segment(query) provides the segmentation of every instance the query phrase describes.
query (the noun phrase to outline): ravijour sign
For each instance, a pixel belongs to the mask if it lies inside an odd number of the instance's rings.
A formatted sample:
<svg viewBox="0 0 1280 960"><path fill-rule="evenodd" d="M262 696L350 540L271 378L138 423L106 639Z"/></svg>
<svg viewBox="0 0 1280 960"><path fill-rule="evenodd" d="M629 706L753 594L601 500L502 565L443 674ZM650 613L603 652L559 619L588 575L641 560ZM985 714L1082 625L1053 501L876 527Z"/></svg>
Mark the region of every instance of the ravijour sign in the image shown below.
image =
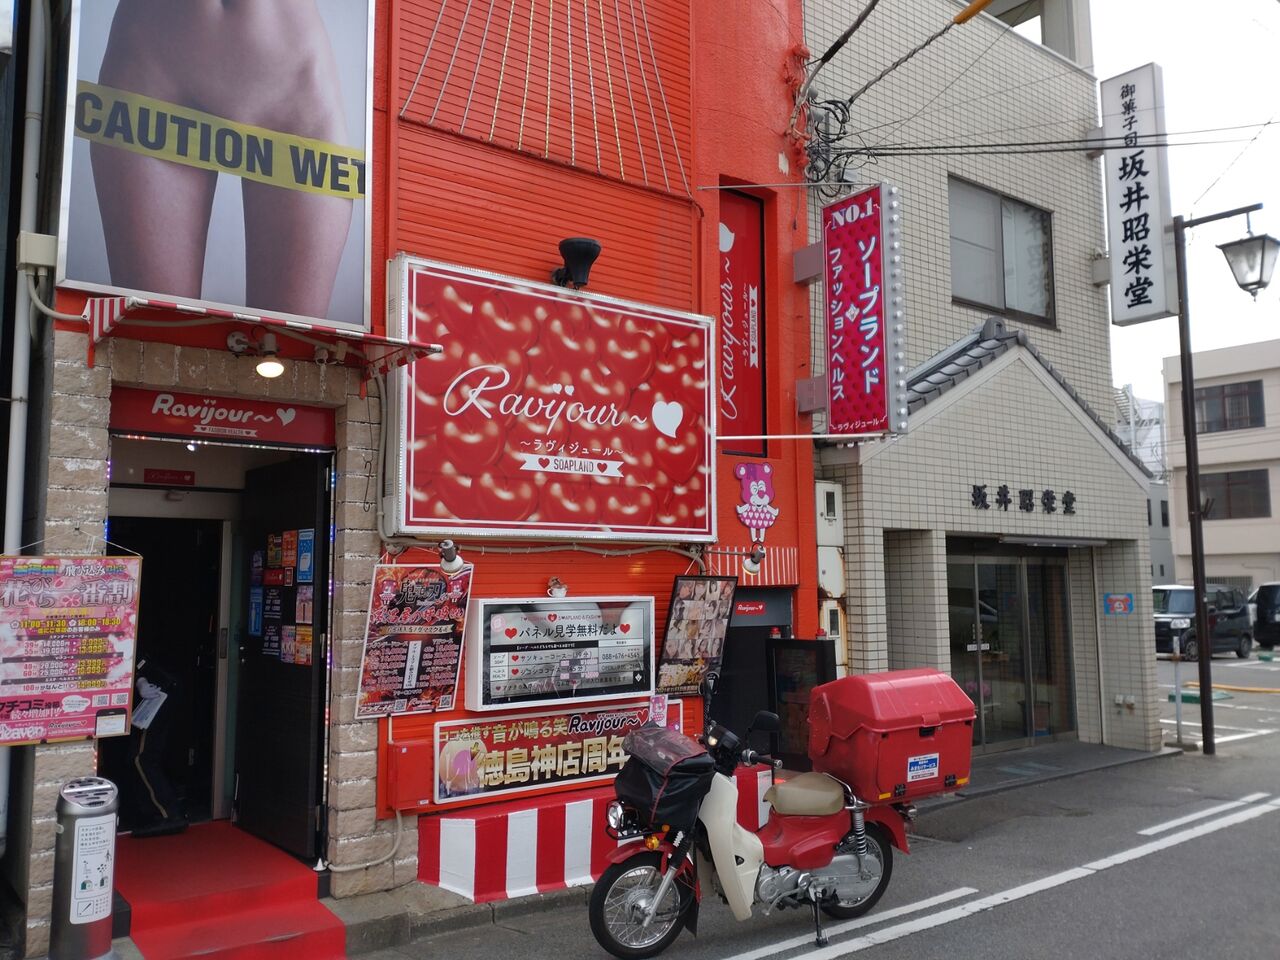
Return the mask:
<svg viewBox="0 0 1280 960"><path fill-rule="evenodd" d="M335 440L333 411L288 402L221 397L116 386L112 389L110 427L114 432L185 437L201 440L234 440L306 447L332 448Z"/></svg>
<svg viewBox="0 0 1280 960"><path fill-rule="evenodd" d="M905 327L899 189L882 183L822 208L826 306L828 435L853 436L905 431L907 418L903 388Z"/></svg>
<svg viewBox="0 0 1280 960"><path fill-rule="evenodd" d="M0 557L0 719L0 743L13 745L128 734L137 627L141 557L63 556L59 557Z"/></svg>
<svg viewBox="0 0 1280 960"><path fill-rule="evenodd" d="M721 197L719 232L720 288L718 327L719 342L716 358L722 452L765 456L764 373L764 349L763 203L755 198L734 192L724 192ZM733 437L754 438L740 440Z"/></svg>
<svg viewBox="0 0 1280 960"><path fill-rule="evenodd" d="M616 699L651 694L654 688L654 606L652 597L613 596L564 599L485 598L472 601L467 630L467 709L479 711L557 703Z"/></svg>
<svg viewBox="0 0 1280 960"><path fill-rule="evenodd" d="M364 331L369 328L370 243L368 158L372 157L372 55L374 32L372 0L325 0L288 4L137 3L130 0L73 0L72 8L63 159L58 286L181 302L216 309ZM288 89L289 108L257 92Z"/></svg>
<svg viewBox="0 0 1280 960"><path fill-rule="evenodd" d="M681 730L683 722L682 701L669 701L665 718L654 717L650 703L579 709L546 714L521 714L437 723L435 739L435 803L445 803L538 790L569 783L586 784L615 776L628 757L621 747L626 733L650 721Z"/></svg>
<svg viewBox="0 0 1280 960"><path fill-rule="evenodd" d="M398 446L397 527L408 534L631 540L707 541L714 538L713 379L710 318L659 309L401 256L395 264L397 297L391 321L410 337L430 337L444 344L444 354L418 361L400 375L395 431Z"/></svg>
<svg viewBox="0 0 1280 960"><path fill-rule="evenodd" d="M1106 197L1110 259L1112 323L1121 327L1177 313L1177 290L1172 237L1166 228L1171 222L1166 146L1160 145L1165 135L1162 76L1159 65L1149 64L1102 82L1101 92L1106 165Z"/></svg>

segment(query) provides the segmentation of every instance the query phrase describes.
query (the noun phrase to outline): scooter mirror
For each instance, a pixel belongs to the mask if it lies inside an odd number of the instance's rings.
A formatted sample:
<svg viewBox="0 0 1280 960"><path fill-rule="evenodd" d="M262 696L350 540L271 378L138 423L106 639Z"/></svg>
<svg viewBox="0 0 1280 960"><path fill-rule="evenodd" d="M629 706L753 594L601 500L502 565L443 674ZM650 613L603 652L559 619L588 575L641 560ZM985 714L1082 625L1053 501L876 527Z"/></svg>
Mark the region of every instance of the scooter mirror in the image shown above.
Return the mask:
<svg viewBox="0 0 1280 960"><path fill-rule="evenodd" d="M766 711L760 711L756 715L751 725L751 730L769 733L778 733L781 729L781 724L778 715L772 712Z"/></svg>

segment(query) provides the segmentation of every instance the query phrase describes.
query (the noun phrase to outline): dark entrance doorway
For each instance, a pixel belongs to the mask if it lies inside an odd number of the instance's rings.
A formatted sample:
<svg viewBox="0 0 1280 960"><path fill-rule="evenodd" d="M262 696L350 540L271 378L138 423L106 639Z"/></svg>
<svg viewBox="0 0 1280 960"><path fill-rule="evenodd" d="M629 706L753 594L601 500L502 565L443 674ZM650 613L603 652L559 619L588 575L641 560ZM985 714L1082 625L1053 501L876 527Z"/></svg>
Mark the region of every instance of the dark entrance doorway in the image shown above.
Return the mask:
<svg viewBox="0 0 1280 960"><path fill-rule="evenodd" d="M117 551L143 554L138 652L176 678L177 693L167 698L159 713L168 717L164 767L192 822L230 818L236 826L312 864L322 846L323 756L325 740L332 455L322 452L114 437L108 537ZM147 799L130 747L136 735L100 742L99 772L122 785L122 828L131 829L140 819L138 798Z"/></svg>
<svg viewBox="0 0 1280 960"><path fill-rule="evenodd" d="M174 685L154 723L153 746L163 730L159 763L193 822L211 817L217 685L217 631L222 525L220 521L140 517L111 517L107 536L112 554L137 553L143 556L136 660L159 668ZM99 740L101 774L116 783L121 791L121 829L129 830L158 816L134 760L135 736Z"/></svg>

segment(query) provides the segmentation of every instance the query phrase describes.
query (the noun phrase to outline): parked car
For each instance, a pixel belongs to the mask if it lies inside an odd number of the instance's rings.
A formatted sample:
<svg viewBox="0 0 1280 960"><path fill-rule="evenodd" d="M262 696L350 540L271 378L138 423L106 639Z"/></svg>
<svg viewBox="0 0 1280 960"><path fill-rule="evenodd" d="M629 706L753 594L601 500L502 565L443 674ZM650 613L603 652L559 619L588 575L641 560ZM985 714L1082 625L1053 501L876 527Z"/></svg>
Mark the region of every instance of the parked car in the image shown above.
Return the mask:
<svg viewBox="0 0 1280 960"><path fill-rule="evenodd" d="M1260 646L1270 651L1280 640L1280 582L1270 582L1259 585L1249 599L1250 605L1254 608L1255 626L1255 638Z"/></svg>
<svg viewBox="0 0 1280 960"><path fill-rule="evenodd" d="M1179 585L1153 586L1153 599L1156 653L1172 653L1176 647L1183 659L1198 660L1200 635L1197 630L1193 587ZM1233 652L1240 658L1247 658L1251 654L1253 638L1249 607L1241 591L1231 587L1211 584L1206 586L1206 605L1211 627L1212 653Z"/></svg>

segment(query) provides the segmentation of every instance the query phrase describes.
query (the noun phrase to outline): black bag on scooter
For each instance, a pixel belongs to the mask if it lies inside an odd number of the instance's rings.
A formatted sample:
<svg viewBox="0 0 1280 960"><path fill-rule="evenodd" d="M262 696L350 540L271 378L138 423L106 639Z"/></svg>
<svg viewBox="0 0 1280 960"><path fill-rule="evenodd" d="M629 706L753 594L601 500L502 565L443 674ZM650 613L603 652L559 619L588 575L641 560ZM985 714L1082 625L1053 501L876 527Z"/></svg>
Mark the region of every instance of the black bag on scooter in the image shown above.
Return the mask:
<svg viewBox="0 0 1280 960"><path fill-rule="evenodd" d="M674 730L656 726L646 726L633 730L624 738L623 748L630 756L615 779L615 794L620 801L636 809L644 828L656 829L666 826L673 831L688 831L694 826L701 801L708 791L714 774L714 760L701 745Z"/></svg>

